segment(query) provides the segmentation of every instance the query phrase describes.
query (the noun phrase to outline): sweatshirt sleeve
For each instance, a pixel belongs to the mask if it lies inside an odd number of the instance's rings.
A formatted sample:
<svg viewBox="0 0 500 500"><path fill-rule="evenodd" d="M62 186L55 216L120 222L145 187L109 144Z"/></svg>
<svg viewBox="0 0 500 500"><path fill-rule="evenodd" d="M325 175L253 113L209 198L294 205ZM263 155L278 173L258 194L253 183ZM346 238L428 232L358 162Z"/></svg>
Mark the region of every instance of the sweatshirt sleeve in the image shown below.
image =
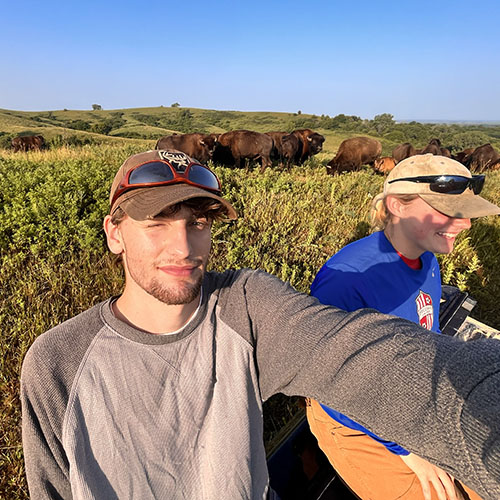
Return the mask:
<svg viewBox="0 0 500 500"><path fill-rule="evenodd" d="M39 346L34 344L24 359L21 380L22 421L22 435L24 456L29 489L31 498L42 499L62 499L67 500L72 498L69 476L69 467L62 443L62 422L65 408L60 406L61 400L58 394L60 388L51 378L45 368L46 360L40 354Z"/></svg>
<svg viewBox="0 0 500 500"><path fill-rule="evenodd" d="M63 445L63 424L72 385L81 362L89 346L102 327L99 312L102 304L98 304L85 312L61 324L38 337L28 351L23 361L21 376L22 430L23 449L30 499L70 500L72 496L69 473L69 464Z"/></svg>
<svg viewBox="0 0 500 500"><path fill-rule="evenodd" d="M370 285L363 279L365 275L342 263L337 265L331 260L321 268L314 280L311 286L311 295L317 298L322 304L334 306L348 311L352 311L369 306L364 298L373 296L373 290L368 289ZM385 440L381 438L356 422L352 421L333 409L327 407L323 407L331 417L348 426L354 425L356 429L366 434L380 443L390 452L399 455L408 455L409 451L392 441Z"/></svg>
<svg viewBox="0 0 500 500"><path fill-rule="evenodd" d="M263 272L255 272L248 277L245 284L245 298L254 336L261 394L264 400L276 393L311 397L343 413L384 439L393 441L446 470L487 498L500 498L500 359L500 344L498 340L486 339L468 343L446 336L432 333L409 321L366 309L349 312L321 304L314 298L297 292L290 286Z"/></svg>

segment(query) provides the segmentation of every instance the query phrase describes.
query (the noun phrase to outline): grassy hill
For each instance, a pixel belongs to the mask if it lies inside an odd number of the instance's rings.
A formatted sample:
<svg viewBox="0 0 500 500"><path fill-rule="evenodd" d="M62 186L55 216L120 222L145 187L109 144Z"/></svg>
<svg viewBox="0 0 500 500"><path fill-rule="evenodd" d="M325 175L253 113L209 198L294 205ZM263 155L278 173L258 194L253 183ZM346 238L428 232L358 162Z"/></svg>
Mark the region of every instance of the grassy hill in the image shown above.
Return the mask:
<svg viewBox="0 0 500 500"><path fill-rule="evenodd" d="M415 122L396 123L390 114L382 114L372 120L364 120L358 117L341 115L334 117L323 115L319 116L299 113L225 111L177 107L159 107L106 110L58 110L39 112L27 112L0 109L0 148L8 148L12 138L18 135L41 134L49 144L54 146L67 145L134 143L139 139L152 148L159 137L175 133L201 132L206 133L221 133L229 130L246 129L262 132L277 130L290 131L300 128L311 128L325 136L324 151L317 158L325 163L332 158L343 140L354 135L366 135L379 139L383 146L383 155L389 155L395 145L409 141L416 147L424 147L432 137L438 137L446 147L451 146L457 151L467 147L477 146L489 142L500 150L500 125L423 124Z"/></svg>

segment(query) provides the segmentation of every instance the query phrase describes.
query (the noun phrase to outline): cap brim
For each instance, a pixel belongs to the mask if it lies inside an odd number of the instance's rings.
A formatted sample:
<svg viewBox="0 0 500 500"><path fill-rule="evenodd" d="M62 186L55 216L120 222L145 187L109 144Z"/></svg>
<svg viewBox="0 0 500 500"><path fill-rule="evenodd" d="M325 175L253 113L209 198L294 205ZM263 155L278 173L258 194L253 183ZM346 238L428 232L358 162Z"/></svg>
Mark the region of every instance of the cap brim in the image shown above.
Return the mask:
<svg viewBox="0 0 500 500"><path fill-rule="evenodd" d="M148 188L143 188L129 191L116 201L112 209L112 213L119 206L123 209L125 213L133 219L138 220L145 220L154 217L170 206L189 199L201 197L206 198L211 198L220 202L227 210L229 219L237 219L238 216L236 211L228 201L212 192L183 183L178 184Z"/></svg>
<svg viewBox="0 0 500 500"><path fill-rule="evenodd" d="M432 207L442 213L451 217L468 219L492 215L500 214L500 208L494 204L479 196L474 194L472 190L466 188L466 191L460 195L446 194L427 194L419 193L418 195Z"/></svg>

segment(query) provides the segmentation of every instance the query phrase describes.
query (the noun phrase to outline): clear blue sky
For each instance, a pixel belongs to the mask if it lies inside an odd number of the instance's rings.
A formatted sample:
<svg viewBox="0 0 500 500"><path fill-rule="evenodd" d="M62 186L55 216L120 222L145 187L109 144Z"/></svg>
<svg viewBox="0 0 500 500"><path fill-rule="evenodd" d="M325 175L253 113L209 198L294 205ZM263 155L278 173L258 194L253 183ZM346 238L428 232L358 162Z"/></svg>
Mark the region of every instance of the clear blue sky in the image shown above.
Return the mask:
<svg viewBox="0 0 500 500"><path fill-rule="evenodd" d="M0 108L20 110L89 109L96 102L106 109L169 105L178 101L182 106L212 109L278 111L336 115L341 113L370 118L385 111L399 119L500 120L500 4L499 0L392 2L319 0L314 2L275 0L245 2L235 1L94 1L25 0L18 2L0 2L0 43L3 48L0 83Z"/></svg>

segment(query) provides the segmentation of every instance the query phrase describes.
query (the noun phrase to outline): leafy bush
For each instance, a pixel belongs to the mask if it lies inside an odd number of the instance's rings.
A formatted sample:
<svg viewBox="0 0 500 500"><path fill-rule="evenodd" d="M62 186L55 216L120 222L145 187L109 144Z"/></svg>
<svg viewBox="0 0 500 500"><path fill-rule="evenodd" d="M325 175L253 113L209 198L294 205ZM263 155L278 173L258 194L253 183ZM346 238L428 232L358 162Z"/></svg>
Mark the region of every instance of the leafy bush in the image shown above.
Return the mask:
<svg viewBox="0 0 500 500"><path fill-rule="evenodd" d="M73 120L67 123L66 127L79 130L87 131L91 129L91 123L80 119L81 120Z"/></svg>
<svg viewBox="0 0 500 500"><path fill-rule="evenodd" d="M46 141L50 148L57 148L69 146L81 146L93 144L100 143L100 141L88 136L65 135L59 134Z"/></svg>
<svg viewBox="0 0 500 500"><path fill-rule="evenodd" d="M11 147L11 143L12 139L17 135L15 134L11 134L3 132L0 132L0 148L3 149L10 149Z"/></svg>
<svg viewBox="0 0 500 500"><path fill-rule="evenodd" d="M452 135L448 143L446 143L453 147L453 151L458 152L463 150L467 148L474 148L487 143L491 141L490 137L483 133L478 131L469 131L465 132L462 132Z"/></svg>

